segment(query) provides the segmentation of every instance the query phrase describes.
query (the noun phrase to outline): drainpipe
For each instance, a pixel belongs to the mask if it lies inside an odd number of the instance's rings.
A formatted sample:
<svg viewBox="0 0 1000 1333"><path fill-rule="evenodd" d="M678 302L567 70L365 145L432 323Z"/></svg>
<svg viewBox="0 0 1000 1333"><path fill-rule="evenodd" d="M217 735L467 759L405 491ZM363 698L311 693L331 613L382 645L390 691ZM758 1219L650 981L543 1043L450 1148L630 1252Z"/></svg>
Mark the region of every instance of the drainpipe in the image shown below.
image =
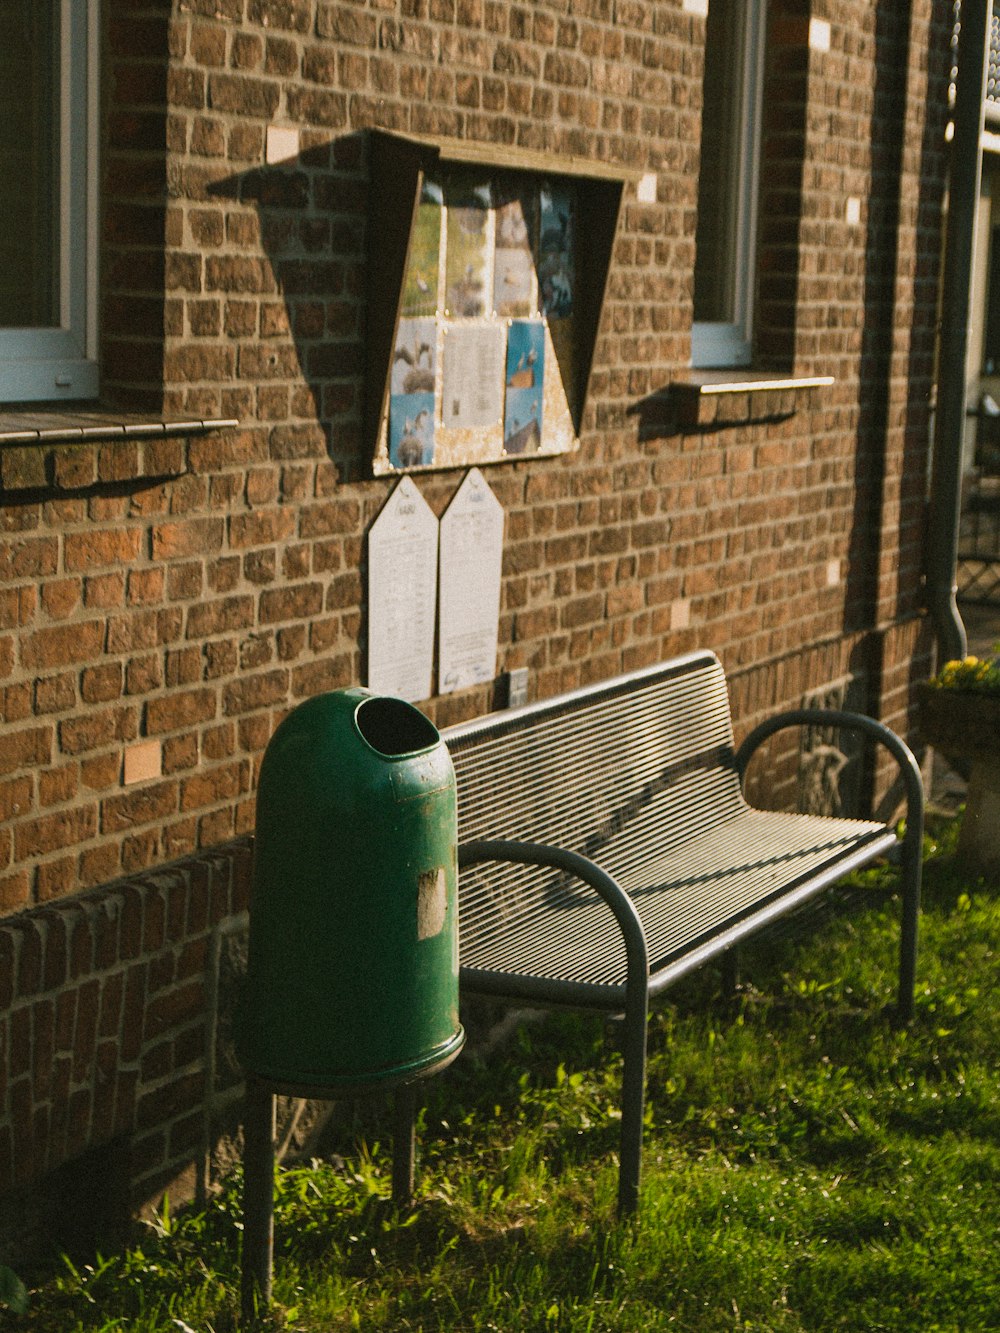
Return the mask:
<svg viewBox="0 0 1000 1333"><path fill-rule="evenodd" d="M966 370L972 266L981 175L981 144L992 4L987 0L962 0L957 68L958 67L942 283L943 294L938 353L937 390L930 492L926 568L927 601L937 639L940 661L966 656L966 631L958 610L956 573L961 497L962 451L966 405Z"/></svg>

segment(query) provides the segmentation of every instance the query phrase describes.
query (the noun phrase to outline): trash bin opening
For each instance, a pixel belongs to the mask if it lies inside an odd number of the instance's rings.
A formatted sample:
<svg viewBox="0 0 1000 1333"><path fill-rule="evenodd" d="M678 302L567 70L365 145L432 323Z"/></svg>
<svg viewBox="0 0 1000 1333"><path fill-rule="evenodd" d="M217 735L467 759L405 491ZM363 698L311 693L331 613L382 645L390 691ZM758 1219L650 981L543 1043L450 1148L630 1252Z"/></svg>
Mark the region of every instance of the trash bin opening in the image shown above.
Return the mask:
<svg viewBox="0 0 1000 1333"><path fill-rule="evenodd" d="M378 697L361 702L355 714L359 734L375 750L386 757L397 757L428 748L438 743L440 737L434 725L417 709L403 700L391 697Z"/></svg>

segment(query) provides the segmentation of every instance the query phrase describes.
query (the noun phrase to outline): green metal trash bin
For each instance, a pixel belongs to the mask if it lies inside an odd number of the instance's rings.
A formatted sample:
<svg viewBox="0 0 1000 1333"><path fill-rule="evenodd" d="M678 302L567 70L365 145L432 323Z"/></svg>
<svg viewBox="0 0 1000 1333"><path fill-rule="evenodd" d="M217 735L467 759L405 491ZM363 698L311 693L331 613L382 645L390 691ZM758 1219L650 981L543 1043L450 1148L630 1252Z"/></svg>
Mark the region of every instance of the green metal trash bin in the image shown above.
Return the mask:
<svg viewBox="0 0 1000 1333"><path fill-rule="evenodd" d="M457 838L455 780L449 754L434 725L409 703L358 688L318 695L297 707L277 728L264 754L258 790L247 978L240 1027L240 1052L248 1072L276 1087L333 1093L407 1083L441 1069L455 1057L465 1041L458 1010Z"/></svg>

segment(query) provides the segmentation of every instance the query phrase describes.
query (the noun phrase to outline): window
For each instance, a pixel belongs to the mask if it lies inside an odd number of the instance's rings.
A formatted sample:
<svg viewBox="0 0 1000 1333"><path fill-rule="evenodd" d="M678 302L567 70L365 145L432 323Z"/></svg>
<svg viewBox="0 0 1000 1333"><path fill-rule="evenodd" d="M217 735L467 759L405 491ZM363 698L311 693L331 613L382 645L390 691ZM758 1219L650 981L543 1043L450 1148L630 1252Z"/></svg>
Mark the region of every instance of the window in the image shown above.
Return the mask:
<svg viewBox="0 0 1000 1333"><path fill-rule="evenodd" d="M710 0L707 16L703 111L694 286L694 321L692 329L692 365L700 367L744 366L750 362L759 136L761 73L766 11L765 0Z"/></svg>
<svg viewBox="0 0 1000 1333"><path fill-rule="evenodd" d="M4 0L0 7L0 229L0 402L89 398L96 396L98 385L96 356L97 0Z"/></svg>

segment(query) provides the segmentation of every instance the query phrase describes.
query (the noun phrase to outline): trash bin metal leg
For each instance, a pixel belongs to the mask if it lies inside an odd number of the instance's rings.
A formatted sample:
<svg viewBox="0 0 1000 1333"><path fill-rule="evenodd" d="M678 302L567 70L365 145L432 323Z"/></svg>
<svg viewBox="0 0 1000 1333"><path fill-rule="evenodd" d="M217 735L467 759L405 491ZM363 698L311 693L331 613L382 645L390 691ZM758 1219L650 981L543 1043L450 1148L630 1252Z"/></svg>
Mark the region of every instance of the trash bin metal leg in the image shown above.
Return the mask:
<svg viewBox="0 0 1000 1333"><path fill-rule="evenodd" d="M415 1176L415 1142L416 1092L413 1084L400 1086L396 1091L394 1102L394 1134L392 1176L392 1195L394 1203L399 1207L408 1207L412 1204Z"/></svg>
<svg viewBox="0 0 1000 1333"><path fill-rule="evenodd" d="M249 1079L247 1085L244 1121L244 1224L242 1270L242 1316L245 1323L253 1318L259 1308L262 1312L271 1300L273 1263L273 1222L275 1103L273 1093L257 1080Z"/></svg>
<svg viewBox="0 0 1000 1333"><path fill-rule="evenodd" d="M740 953L739 946L735 945L726 950L722 957L722 971L721 980L723 997L728 1000L735 999L739 987L740 967Z"/></svg>

